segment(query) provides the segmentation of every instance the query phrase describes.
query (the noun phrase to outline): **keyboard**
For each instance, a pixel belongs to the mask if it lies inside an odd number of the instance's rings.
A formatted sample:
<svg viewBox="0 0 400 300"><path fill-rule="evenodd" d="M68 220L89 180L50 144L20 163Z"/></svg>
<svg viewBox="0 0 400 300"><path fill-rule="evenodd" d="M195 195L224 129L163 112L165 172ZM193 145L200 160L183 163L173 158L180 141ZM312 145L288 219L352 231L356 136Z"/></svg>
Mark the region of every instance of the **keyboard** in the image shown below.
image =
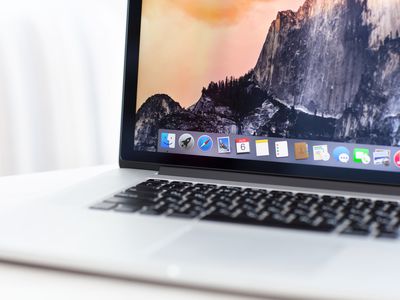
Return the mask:
<svg viewBox="0 0 400 300"><path fill-rule="evenodd" d="M302 193L295 193L287 191L247 188L209 184L153 179L149 179L90 207L91 209L124 213L133 213L148 215L231 223L309 231L366 237L394 239L398 238L400 223L400 204L394 201L373 200L365 198L350 198L338 196Z"/></svg>

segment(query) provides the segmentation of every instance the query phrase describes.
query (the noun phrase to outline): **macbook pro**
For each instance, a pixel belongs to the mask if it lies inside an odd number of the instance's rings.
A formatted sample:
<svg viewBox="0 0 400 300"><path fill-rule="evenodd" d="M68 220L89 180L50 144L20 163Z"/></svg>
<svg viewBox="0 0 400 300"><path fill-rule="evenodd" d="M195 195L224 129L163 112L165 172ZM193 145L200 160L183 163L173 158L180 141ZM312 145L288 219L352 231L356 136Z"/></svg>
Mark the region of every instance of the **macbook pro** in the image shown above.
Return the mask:
<svg viewBox="0 0 400 300"><path fill-rule="evenodd" d="M311 299L396 299L400 293L397 277L400 266L399 228L400 224L400 0L217 0L131 0L128 8L124 88L120 152L120 167L51 196L0 212L0 258L30 264L168 284L256 296Z"/></svg>

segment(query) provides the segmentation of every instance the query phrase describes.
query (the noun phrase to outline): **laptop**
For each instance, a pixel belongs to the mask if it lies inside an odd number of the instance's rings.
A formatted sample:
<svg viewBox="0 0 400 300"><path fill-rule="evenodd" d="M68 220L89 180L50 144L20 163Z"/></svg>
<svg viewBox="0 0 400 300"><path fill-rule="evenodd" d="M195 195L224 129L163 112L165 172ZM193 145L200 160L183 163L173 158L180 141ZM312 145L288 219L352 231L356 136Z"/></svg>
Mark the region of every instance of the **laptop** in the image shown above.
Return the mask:
<svg viewBox="0 0 400 300"><path fill-rule="evenodd" d="M120 167L53 195L21 206L9 207L0 212L0 259L62 269L254 296L311 299L397 299L400 291L397 280L399 267L400 187L400 1L306 0L235 1L131 0L128 11L125 75L120 154Z"/></svg>

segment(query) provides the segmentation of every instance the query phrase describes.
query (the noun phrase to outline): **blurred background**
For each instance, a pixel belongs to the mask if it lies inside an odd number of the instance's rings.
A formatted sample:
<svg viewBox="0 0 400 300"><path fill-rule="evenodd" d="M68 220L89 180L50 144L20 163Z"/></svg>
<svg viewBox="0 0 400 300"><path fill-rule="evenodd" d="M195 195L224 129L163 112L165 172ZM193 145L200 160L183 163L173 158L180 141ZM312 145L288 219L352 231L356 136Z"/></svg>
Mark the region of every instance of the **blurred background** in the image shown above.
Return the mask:
<svg viewBox="0 0 400 300"><path fill-rule="evenodd" d="M126 7L127 0L0 0L0 176L114 163L118 161L119 128L122 93Z"/></svg>

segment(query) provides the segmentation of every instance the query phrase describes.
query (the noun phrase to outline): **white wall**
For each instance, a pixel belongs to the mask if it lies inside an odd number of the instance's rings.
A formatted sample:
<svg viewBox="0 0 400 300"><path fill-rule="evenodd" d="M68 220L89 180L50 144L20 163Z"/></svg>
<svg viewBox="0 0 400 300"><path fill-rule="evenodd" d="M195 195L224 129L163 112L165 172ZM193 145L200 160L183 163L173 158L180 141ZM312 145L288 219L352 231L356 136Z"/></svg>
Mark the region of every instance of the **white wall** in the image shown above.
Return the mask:
<svg viewBox="0 0 400 300"><path fill-rule="evenodd" d="M126 7L126 0L0 0L0 175L23 173L117 162L118 150L123 68Z"/></svg>

